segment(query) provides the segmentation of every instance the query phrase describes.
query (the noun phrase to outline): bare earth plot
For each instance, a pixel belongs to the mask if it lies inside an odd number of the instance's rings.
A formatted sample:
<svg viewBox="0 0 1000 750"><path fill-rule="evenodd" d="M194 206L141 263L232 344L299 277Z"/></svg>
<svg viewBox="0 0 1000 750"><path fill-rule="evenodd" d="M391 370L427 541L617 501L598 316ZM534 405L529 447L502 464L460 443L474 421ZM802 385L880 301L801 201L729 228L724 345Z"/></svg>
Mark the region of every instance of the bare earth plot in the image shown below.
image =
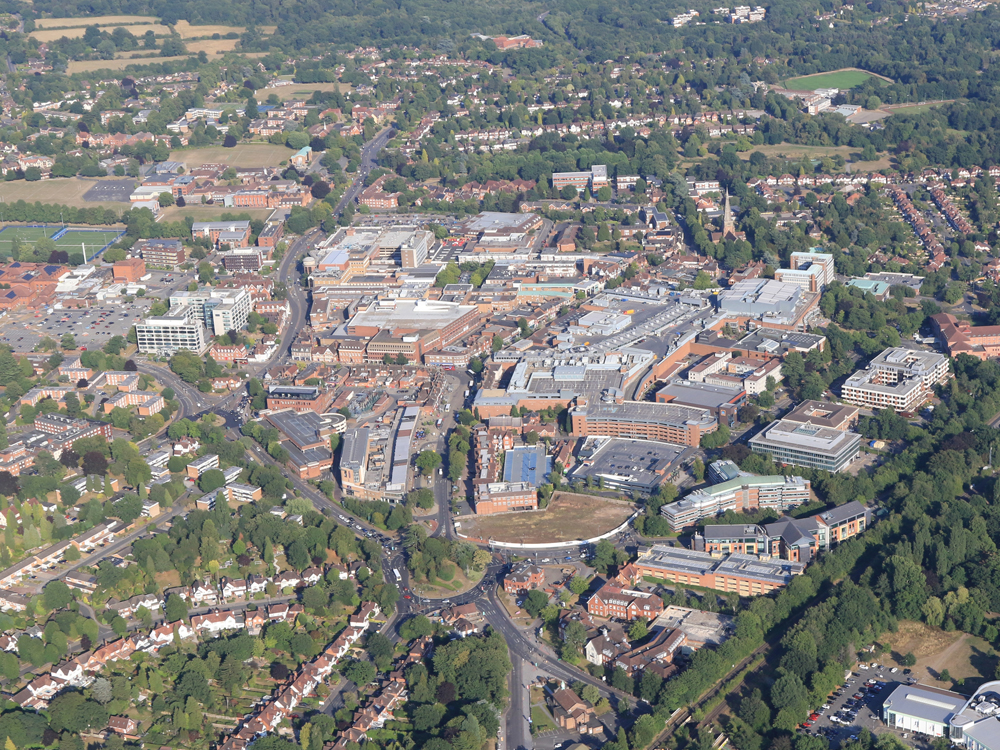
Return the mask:
<svg viewBox="0 0 1000 750"><path fill-rule="evenodd" d="M534 512L519 512L488 516L469 516L461 519L461 533L479 539L531 544L571 541L592 538L621 525L635 510L632 504L594 496L557 492L552 498L546 510Z"/></svg>
<svg viewBox="0 0 1000 750"><path fill-rule="evenodd" d="M283 145L263 144L241 144L231 149L220 146L178 150L170 153L170 160L182 162L188 170L207 163L216 164L225 164L242 167L252 167L279 166L280 162L288 160L295 152Z"/></svg>
<svg viewBox="0 0 1000 750"><path fill-rule="evenodd" d="M898 661L911 651L918 660L913 669L913 676L923 683L951 689L951 682L942 682L938 678L945 669L952 679L970 679L977 684L985 680L993 679L997 665L997 658L989 644L980 638L959 632L949 632L917 622L901 621L897 633L885 633L880 640L889 643L892 648L891 657L886 655L882 663L888 666L890 658Z"/></svg>

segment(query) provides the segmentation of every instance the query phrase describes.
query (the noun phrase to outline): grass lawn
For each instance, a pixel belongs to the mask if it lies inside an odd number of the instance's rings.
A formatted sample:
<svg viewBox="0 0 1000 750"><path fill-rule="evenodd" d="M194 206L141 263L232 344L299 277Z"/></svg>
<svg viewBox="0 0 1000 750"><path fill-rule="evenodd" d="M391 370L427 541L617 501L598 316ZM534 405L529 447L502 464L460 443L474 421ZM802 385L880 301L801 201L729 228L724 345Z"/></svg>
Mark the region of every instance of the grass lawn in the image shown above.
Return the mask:
<svg viewBox="0 0 1000 750"><path fill-rule="evenodd" d="M15 202L22 199L28 202L39 201L43 203L60 204L79 208L83 207L90 208L97 207L112 208L119 212L129 209L128 203L87 201L82 197L98 180L75 178L56 178L31 182L21 180L0 182L0 198L5 202Z"/></svg>
<svg viewBox="0 0 1000 750"><path fill-rule="evenodd" d="M454 576L450 582L438 578L433 585L426 582L414 583L414 588L420 595L428 597L448 597L453 594L465 592L479 583L485 571L472 571L471 577L466 577L463 571L453 563Z"/></svg>
<svg viewBox="0 0 1000 750"><path fill-rule="evenodd" d="M591 538L619 526L630 516L634 509L632 504L595 496L556 492L545 511L515 513L476 517L462 517L461 522L461 532L474 538L523 543L558 542Z"/></svg>
<svg viewBox="0 0 1000 750"><path fill-rule="evenodd" d="M556 726L549 713L543 706L535 705L531 707L532 733L535 734L556 730Z"/></svg>
<svg viewBox="0 0 1000 750"><path fill-rule="evenodd" d="M182 162L189 169L208 163L217 164L225 164L243 167L278 167L281 161L286 161L296 152L283 145L275 145L267 143L240 144L231 149L218 146L175 150L169 155L170 160Z"/></svg>
<svg viewBox="0 0 1000 750"><path fill-rule="evenodd" d="M793 90L813 90L821 88L827 88L850 89L863 83L874 76L870 73L864 71L848 69L790 79L784 82L786 87Z"/></svg>
<svg viewBox="0 0 1000 750"><path fill-rule="evenodd" d="M266 219L272 213L271 209L226 208L220 205L198 205L200 206L171 207L161 212L162 221L179 221L189 215L196 221L206 221L221 220L222 213L235 214L247 214L252 218Z"/></svg>
<svg viewBox="0 0 1000 750"><path fill-rule="evenodd" d="M59 18L37 19L36 26L40 29L85 27L89 25L99 25L150 24L159 24L159 19L153 16L129 15L109 15L105 16L89 16L77 19L71 18Z"/></svg>
<svg viewBox="0 0 1000 750"><path fill-rule="evenodd" d="M930 103L899 106L894 106L890 108L882 108L893 114L915 114L920 113L943 106L944 102L940 102L936 103Z"/></svg>
<svg viewBox="0 0 1000 750"><path fill-rule="evenodd" d="M50 226L46 227L9 225L0 230L0 242L9 241L17 239L25 243L34 243L41 239L49 237L57 231L59 227Z"/></svg>
<svg viewBox="0 0 1000 750"><path fill-rule="evenodd" d="M93 253L116 241L123 234L125 230L85 229L69 229L62 236L55 240L56 246L69 251L78 249L82 246L86 248L86 257L91 257Z"/></svg>

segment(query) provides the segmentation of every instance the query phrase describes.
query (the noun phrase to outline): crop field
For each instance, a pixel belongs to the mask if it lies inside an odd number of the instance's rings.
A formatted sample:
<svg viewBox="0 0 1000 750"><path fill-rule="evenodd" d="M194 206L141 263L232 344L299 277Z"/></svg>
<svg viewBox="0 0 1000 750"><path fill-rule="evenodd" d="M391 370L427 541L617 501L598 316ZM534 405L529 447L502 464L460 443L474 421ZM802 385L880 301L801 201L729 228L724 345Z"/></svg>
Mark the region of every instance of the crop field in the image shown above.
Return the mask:
<svg viewBox="0 0 1000 750"><path fill-rule="evenodd" d="M122 71L130 65L142 65L159 64L167 62L184 60L188 59L189 55L161 57L149 57L109 60L70 61L67 65L67 74L86 73L102 70Z"/></svg>
<svg viewBox="0 0 1000 750"><path fill-rule="evenodd" d="M234 50L239 40L235 39L203 39L205 40L184 41L189 53L196 53L204 51L208 55L220 54Z"/></svg>
<svg viewBox="0 0 1000 750"><path fill-rule="evenodd" d="M784 82L786 87L793 90L813 90L823 88L849 89L859 85L871 78L878 77L869 72L853 69L846 69L827 73L817 74L790 79Z"/></svg>
<svg viewBox="0 0 1000 750"><path fill-rule="evenodd" d="M181 162L189 169L207 163L227 164L244 167L277 166L295 153L284 145L264 144L241 144L231 149L218 146L179 150L171 152L169 159Z"/></svg>
<svg viewBox="0 0 1000 750"><path fill-rule="evenodd" d="M616 527L623 523L634 510L634 505L596 496L556 492L545 511L512 513L484 516L465 517L461 519L461 532L475 538L516 543L533 543L560 542L592 538Z"/></svg>
<svg viewBox="0 0 1000 750"><path fill-rule="evenodd" d="M234 32L238 34L244 33L245 29L241 27L218 25L193 25L184 20L179 20L174 27L178 34L185 39L190 39L202 37L209 37L217 33L221 35ZM272 33L276 30L276 26L260 26L259 28L262 33Z"/></svg>
<svg viewBox="0 0 1000 750"><path fill-rule="evenodd" d="M152 16L126 15L109 15L105 16L91 16L84 18L52 18L40 19L36 21L36 27L42 29L84 27L95 24L102 25L153 24L159 24L159 19Z"/></svg>
<svg viewBox="0 0 1000 750"><path fill-rule="evenodd" d="M57 28L38 30L29 35L41 42L50 42L64 37L71 38L83 37L87 27L73 27L69 28ZM159 24L135 25L119 24L121 25L102 25L100 30L110 32L119 26L127 30L137 37L141 37L148 31L153 31L156 36L166 36L171 32L167 27Z"/></svg>

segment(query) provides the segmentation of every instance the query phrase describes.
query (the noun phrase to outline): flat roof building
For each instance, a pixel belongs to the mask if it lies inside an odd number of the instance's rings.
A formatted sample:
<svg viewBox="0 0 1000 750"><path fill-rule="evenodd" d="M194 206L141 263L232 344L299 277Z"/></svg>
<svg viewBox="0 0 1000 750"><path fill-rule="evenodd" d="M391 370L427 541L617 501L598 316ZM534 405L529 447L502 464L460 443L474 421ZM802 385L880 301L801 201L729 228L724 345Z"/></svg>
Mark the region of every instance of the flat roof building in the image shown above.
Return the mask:
<svg viewBox="0 0 1000 750"><path fill-rule="evenodd" d="M660 512L667 520L672 530L677 531L693 526L703 519L718 516L730 510L738 513L762 510L772 510L783 512L810 501L810 481L798 476L773 475L769 476L742 476L717 484L696 490L681 500L662 506Z"/></svg>
<svg viewBox="0 0 1000 750"><path fill-rule="evenodd" d="M642 492L652 492L669 476L683 453L681 446L656 441L615 438L591 438L600 444L585 457L578 457L578 462L572 473L572 478L597 479L611 490L634 490Z"/></svg>
<svg viewBox="0 0 1000 750"><path fill-rule="evenodd" d="M249 314L252 308L252 298L248 289L244 288L234 289L223 289L207 288L192 292L184 291L174 292L169 299L171 312L178 308L187 308L193 311L193 315L211 329L215 336L221 336L232 330L239 331L246 327Z"/></svg>
<svg viewBox="0 0 1000 750"><path fill-rule="evenodd" d="M733 428L737 422L737 414L739 407L746 403L747 393L740 387L730 387L699 382L676 379L670 381L656 393L656 403L669 403L708 410L721 423Z"/></svg>
<svg viewBox="0 0 1000 750"><path fill-rule="evenodd" d="M861 436L856 433L809 424L778 420L750 439L749 446L753 452L770 455L778 465L793 465L821 469L834 473L842 471L860 455Z"/></svg>
<svg viewBox="0 0 1000 750"><path fill-rule="evenodd" d="M718 420L706 409L681 406L673 404L628 401L590 403L586 398L577 398L570 410L571 433L575 436L597 435L658 441L690 446L699 446L702 436L718 429Z"/></svg>
<svg viewBox="0 0 1000 750"><path fill-rule="evenodd" d="M139 352L161 355L172 354L182 349L191 351L200 355L208 348L207 330L204 324L187 311L180 310L171 314L146 318L135 326Z"/></svg>
<svg viewBox="0 0 1000 750"><path fill-rule="evenodd" d="M641 552L634 564L641 575L650 577L666 582L695 585L726 592L733 592L743 596L756 596L784 587L797 575L801 575L805 570L806 564L789 561L766 561L750 555L731 554L720 557L709 553L663 545L656 545Z"/></svg>
<svg viewBox="0 0 1000 750"><path fill-rule="evenodd" d="M896 347L885 350L876 356L866 368L851 375L844 383L841 390L841 397L849 403L873 409L891 408L897 411L913 411L929 398L935 385L946 382L951 376L947 357L939 353Z"/></svg>
<svg viewBox="0 0 1000 750"><path fill-rule="evenodd" d="M806 400L795 407L783 417L784 421L817 426L846 432L855 426L857 422L859 411L857 406L813 400Z"/></svg>

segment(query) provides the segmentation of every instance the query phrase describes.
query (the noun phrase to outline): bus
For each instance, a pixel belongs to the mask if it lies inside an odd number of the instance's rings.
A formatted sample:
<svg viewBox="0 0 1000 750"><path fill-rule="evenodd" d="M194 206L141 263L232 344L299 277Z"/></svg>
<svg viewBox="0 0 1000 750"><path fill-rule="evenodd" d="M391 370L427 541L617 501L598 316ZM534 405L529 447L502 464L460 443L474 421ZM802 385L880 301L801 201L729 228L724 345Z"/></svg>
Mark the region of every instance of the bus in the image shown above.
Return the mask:
<svg viewBox="0 0 1000 750"><path fill-rule="evenodd" d="M397 582L401 582L402 578L400 573L397 568L396 570L394 567L393 572Z"/></svg>

